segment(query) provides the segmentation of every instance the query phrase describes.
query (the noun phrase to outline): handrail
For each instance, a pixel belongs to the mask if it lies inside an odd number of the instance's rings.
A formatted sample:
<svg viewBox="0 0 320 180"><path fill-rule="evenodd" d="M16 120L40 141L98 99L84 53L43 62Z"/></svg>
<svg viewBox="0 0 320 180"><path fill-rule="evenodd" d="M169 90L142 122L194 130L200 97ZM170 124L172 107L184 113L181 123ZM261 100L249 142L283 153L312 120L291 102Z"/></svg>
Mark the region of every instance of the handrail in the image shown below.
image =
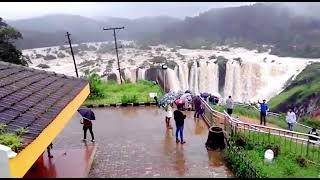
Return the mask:
<svg viewBox="0 0 320 180"><path fill-rule="evenodd" d="M313 137L319 139L320 139L320 137L318 136L313 135L299 132L286 130L287 129L276 128L274 127L264 126L256 124L246 123L241 121L237 121L232 117L224 111L224 113L222 113L213 109L203 98L200 98L202 102L210 111L219 115L227 116L228 117L227 119L232 123L241 124L253 127L256 127L264 129L268 129L285 133L289 133L294 134L298 136L299 135L308 137ZM309 138L308 139L304 139L304 141L309 141Z"/></svg>
<svg viewBox="0 0 320 180"><path fill-rule="evenodd" d="M253 106L249 104L238 102L234 102L234 104L242 106L244 106L248 107L248 106L253 108L257 110L258 111L260 110L254 106ZM269 111L268 110L268 114L274 116L278 116L276 117L282 116L281 114ZM303 127L308 129L312 129L312 127L302 124L298 122L296 122L296 124ZM320 131L318 128L317 131Z"/></svg>

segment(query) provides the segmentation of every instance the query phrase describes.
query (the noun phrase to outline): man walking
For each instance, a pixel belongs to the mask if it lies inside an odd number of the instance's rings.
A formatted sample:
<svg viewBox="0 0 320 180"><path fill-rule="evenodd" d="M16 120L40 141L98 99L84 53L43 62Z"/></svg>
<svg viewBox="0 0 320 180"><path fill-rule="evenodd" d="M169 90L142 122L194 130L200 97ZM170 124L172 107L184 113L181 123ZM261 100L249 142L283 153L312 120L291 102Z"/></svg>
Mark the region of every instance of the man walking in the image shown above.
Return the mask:
<svg viewBox="0 0 320 180"><path fill-rule="evenodd" d="M266 125L266 118L267 112L269 109L265 99L264 98L263 103L260 103L258 99L258 103L260 104L260 124L261 126L263 121L265 127Z"/></svg>
<svg viewBox="0 0 320 180"><path fill-rule="evenodd" d="M195 110L194 117L200 118L199 117L201 109L201 103L200 96L197 95L194 99L194 104Z"/></svg>
<svg viewBox="0 0 320 180"><path fill-rule="evenodd" d="M288 126L288 130L293 131L293 126L295 122L296 124L296 115L290 107L288 114L287 112L287 120Z"/></svg>
<svg viewBox="0 0 320 180"><path fill-rule="evenodd" d="M185 117L186 119L186 115L184 115L181 111L183 107L183 105L179 104L177 106L178 109L174 111L174 119L176 123L176 143L182 142L180 143L182 144L186 143L183 139L183 134L184 122ZM180 134L180 141L178 135Z"/></svg>
<svg viewBox="0 0 320 180"><path fill-rule="evenodd" d="M227 114L228 113L231 117L232 111L233 113L233 108L234 104L232 99L230 95L229 97L226 101Z"/></svg>

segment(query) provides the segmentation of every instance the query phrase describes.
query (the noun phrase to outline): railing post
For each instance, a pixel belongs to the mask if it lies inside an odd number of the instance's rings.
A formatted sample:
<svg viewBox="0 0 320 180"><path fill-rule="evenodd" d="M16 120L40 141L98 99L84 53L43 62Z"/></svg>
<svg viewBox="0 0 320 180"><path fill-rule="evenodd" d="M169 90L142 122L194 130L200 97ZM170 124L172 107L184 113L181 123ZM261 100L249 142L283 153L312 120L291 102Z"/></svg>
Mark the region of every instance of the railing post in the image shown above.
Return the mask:
<svg viewBox="0 0 320 180"><path fill-rule="evenodd" d="M226 132L226 116L224 114L224 129Z"/></svg>
<svg viewBox="0 0 320 180"><path fill-rule="evenodd" d="M310 139L308 139L307 144L306 156L308 159L309 149Z"/></svg>

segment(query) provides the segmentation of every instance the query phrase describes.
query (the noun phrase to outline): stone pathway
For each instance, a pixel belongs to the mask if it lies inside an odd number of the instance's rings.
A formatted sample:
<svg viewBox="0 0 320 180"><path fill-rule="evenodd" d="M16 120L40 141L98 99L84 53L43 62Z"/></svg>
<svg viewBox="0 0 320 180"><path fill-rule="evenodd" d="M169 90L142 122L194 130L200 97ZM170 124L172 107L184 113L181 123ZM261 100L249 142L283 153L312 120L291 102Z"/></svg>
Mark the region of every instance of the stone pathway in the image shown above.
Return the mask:
<svg viewBox="0 0 320 180"><path fill-rule="evenodd" d="M184 131L186 145L176 144L172 130L166 130L164 121L165 111L156 107L127 107L123 108L105 108L93 109L97 119L94 123L93 128L98 146L95 158L90 172L88 177L232 177L232 174L225 165L220 152L208 152L205 147L205 143L208 135L208 129L203 120L193 118L193 112L185 112L187 115ZM54 143L54 148L63 148L83 146L81 141L82 135L82 127L79 122L80 116L76 114L71 121L57 138ZM171 119L171 124L175 128L174 121Z"/></svg>

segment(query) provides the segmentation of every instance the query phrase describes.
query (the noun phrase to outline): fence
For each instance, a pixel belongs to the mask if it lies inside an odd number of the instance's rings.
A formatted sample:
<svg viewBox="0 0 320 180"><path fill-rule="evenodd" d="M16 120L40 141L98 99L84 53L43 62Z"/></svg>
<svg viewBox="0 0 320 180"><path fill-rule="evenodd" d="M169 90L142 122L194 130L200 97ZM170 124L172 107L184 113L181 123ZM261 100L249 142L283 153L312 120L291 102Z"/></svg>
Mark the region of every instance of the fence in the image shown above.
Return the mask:
<svg viewBox="0 0 320 180"><path fill-rule="evenodd" d="M280 146L282 152L286 152L291 153L297 155L301 155L311 161L315 163L320 164L320 137L298 132L285 130L285 129L276 128L265 126L247 123L242 122L234 118L229 116L226 112L222 113L214 110L202 99L201 100L202 104L205 109L203 116L210 126L214 125L223 128L227 138L231 136L232 133L236 134L241 135L253 142L265 145L272 144L276 144ZM317 141L310 140L309 137L317 138Z"/></svg>
<svg viewBox="0 0 320 180"><path fill-rule="evenodd" d="M298 122L295 123L297 127L298 125L301 131L302 130L304 132L309 132L312 128L312 127L302 124ZM234 102L235 105L245 107L252 108L258 111L260 110L257 107L250 104L247 104L238 102ZM283 115L274 112L270 112L269 110L268 115L268 116L273 117L279 117ZM317 132L320 133L320 130L318 129L317 128Z"/></svg>

